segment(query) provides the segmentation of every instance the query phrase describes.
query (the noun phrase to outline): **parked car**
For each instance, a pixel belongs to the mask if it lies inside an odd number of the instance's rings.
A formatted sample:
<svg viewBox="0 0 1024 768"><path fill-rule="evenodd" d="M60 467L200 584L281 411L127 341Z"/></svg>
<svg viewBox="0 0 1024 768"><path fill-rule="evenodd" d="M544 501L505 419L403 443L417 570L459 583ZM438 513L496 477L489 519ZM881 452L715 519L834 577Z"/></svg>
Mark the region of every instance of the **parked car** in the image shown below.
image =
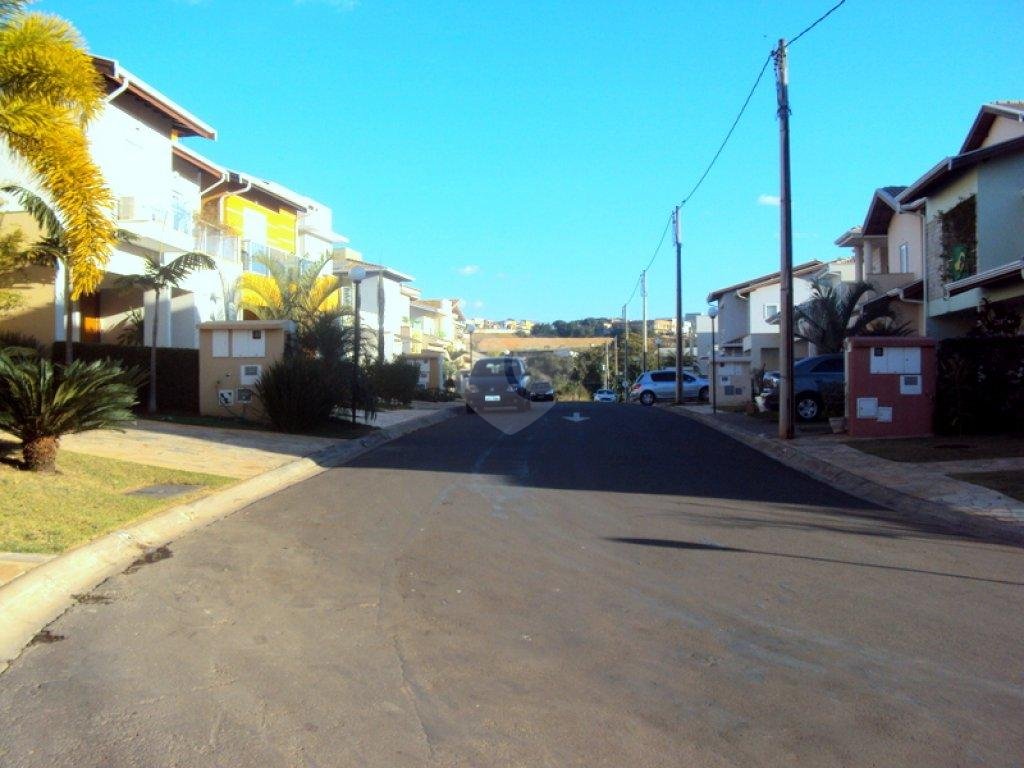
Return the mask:
<svg viewBox="0 0 1024 768"><path fill-rule="evenodd" d="M532 383L524 359L512 357L496 357L477 360L471 371L465 393L467 414L487 408L513 407L519 410L528 410L531 405L530 387Z"/></svg>
<svg viewBox="0 0 1024 768"><path fill-rule="evenodd" d="M657 401L674 400L675 396L676 373L675 369L662 369L641 374L631 388L629 394L629 402L638 401L645 405L651 405ZM709 396L709 384L708 379L683 372L683 398L707 401Z"/></svg>
<svg viewBox="0 0 1024 768"><path fill-rule="evenodd" d="M533 381L529 389L531 401L554 401L556 397L554 385L549 381Z"/></svg>
<svg viewBox="0 0 1024 768"><path fill-rule="evenodd" d="M797 418L803 421L813 421L824 415L824 396L826 386L836 384L845 385L844 354L834 353L805 358L793 364L793 389L795 396L795 404L794 411ZM779 400L780 372L773 371L765 374L762 380L761 392L758 397L764 406L772 410L778 410Z"/></svg>
<svg viewBox="0 0 1024 768"><path fill-rule="evenodd" d="M598 389L593 396L593 401L600 403L613 403L618 402L618 396L614 390L608 389Z"/></svg>

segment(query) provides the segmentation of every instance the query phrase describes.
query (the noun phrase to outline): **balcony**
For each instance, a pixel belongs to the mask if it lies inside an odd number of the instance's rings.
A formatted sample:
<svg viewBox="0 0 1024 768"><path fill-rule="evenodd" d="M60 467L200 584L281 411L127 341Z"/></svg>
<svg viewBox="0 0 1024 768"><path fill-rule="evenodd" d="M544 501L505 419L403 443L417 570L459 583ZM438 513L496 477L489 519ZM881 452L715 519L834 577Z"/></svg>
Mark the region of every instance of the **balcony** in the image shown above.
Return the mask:
<svg viewBox="0 0 1024 768"><path fill-rule="evenodd" d="M145 249L160 251L188 251L194 248L193 237L195 210L176 200L164 204L159 202L136 196L125 196L118 199L118 227L128 233L128 239L134 244Z"/></svg>
<svg viewBox="0 0 1024 768"><path fill-rule="evenodd" d="M194 242L193 249L220 261L237 265L241 261L240 250L240 241L238 237L221 227L200 221L194 224L193 232Z"/></svg>
<svg viewBox="0 0 1024 768"><path fill-rule="evenodd" d="M270 273L265 262L270 261L280 264L286 268L296 268L301 269L312 263L306 259L298 258L295 254L271 247L264 243L249 239L241 240L241 253L243 270L263 275Z"/></svg>

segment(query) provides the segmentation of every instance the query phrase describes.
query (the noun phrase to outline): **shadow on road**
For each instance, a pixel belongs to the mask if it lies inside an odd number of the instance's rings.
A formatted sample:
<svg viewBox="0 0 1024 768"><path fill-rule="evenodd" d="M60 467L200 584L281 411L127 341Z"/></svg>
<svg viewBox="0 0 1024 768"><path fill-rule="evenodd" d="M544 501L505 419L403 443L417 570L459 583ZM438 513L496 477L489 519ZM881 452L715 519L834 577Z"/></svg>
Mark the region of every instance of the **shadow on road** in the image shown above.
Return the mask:
<svg viewBox="0 0 1024 768"><path fill-rule="evenodd" d="M706 551L757 555L868 568L944 577L1012 586L1024 586L1024 582L972 576L960 574L873 563L869 563L813 556L800 555L719 545L711 543L683 541L667 539L620 537L605 537L606 541L650 547L697 551Z"/></svg>

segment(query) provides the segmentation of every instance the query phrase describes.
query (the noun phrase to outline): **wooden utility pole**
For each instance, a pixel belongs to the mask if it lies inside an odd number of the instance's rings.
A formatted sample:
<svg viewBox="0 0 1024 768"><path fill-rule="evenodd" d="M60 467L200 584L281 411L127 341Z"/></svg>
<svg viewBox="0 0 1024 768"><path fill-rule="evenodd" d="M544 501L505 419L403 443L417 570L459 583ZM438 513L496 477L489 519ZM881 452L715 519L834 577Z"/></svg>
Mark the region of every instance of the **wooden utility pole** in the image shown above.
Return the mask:
<svg viewBox="0 0 1024 768"><path fill-rule="evenodd" d="M682 312L681 239L680 206L676 206L673 213L673 222L676 253L676 319L675 350L676 357L675 368L675 403L680 406L683 402L683 373Z"/></svg>
<svg viewBox="0 0 1024 768"><path fill-rule="evenodd" d="M780 123L780 381L779 404L779 438L791 440L794 436L793 415L794 403L793 380L793 303L792 280L792 229L790 159L788 75L786 42L780 38L775 55L775 69L777 86L778 116Z"/></svg>
<svg viewBox="0 0 1024 768"><path fill-rule="evenodd" d="M629 368L628 353L629 355L629 329L627 315L627 304L624 304L622 308L623 330L623 361L622 372L624 385L628 388Z"/></svg>

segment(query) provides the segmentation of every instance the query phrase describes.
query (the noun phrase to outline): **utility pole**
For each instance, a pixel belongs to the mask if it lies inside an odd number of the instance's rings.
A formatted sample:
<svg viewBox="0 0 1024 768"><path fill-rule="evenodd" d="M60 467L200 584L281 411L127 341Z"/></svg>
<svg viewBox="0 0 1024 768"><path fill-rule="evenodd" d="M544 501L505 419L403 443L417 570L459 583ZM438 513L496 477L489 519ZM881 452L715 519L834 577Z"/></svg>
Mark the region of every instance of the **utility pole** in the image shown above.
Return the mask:
<svg viewBox="0 0 1024 768"><path fill-rule="evenodd" d="M792 281L792 222L791 199L788 79L787 55L785 39L780 39L775 54L775 69L777 86L778 116L780 123L780 334L779 439L790 439L794 438L793 415L794 402L793 381L793 304Z"/></svg>
<svg viewBox="0 0 1024 768"><path fill-rule="evenodd" d="M607 389L609 382L609 375L610 371L609 362L609 347L610 345L607 341L604 345L604 363L603 388Z"/></svg>
<svg viewBox="0 0 1024 768"><path fill-rule="evenodd" d="M682 309L681 240L680 207L676 206L673 213L673 220L676 255L676 318L675 351L676 355L675 374L675 403L680 406L683 402L683 380Z"/></svg>
<svg viewBox="0 0 1024 768"><path fill-rule="evenodd" d="M623 339L623 364L622 368L623 374L623 381L628 388L629 366L628 356L629 344L629 329L627 315L627 303L622 306L623 330L624 334Z"/></svg>
<svg viewBox="0 0 1024 768"><path fill-rule="evenodd" d="M648 336L647 299L646 268L641 274L642 321L642 350L641 354L642 362L642 371L648 371L647 356Z"/></svg>

